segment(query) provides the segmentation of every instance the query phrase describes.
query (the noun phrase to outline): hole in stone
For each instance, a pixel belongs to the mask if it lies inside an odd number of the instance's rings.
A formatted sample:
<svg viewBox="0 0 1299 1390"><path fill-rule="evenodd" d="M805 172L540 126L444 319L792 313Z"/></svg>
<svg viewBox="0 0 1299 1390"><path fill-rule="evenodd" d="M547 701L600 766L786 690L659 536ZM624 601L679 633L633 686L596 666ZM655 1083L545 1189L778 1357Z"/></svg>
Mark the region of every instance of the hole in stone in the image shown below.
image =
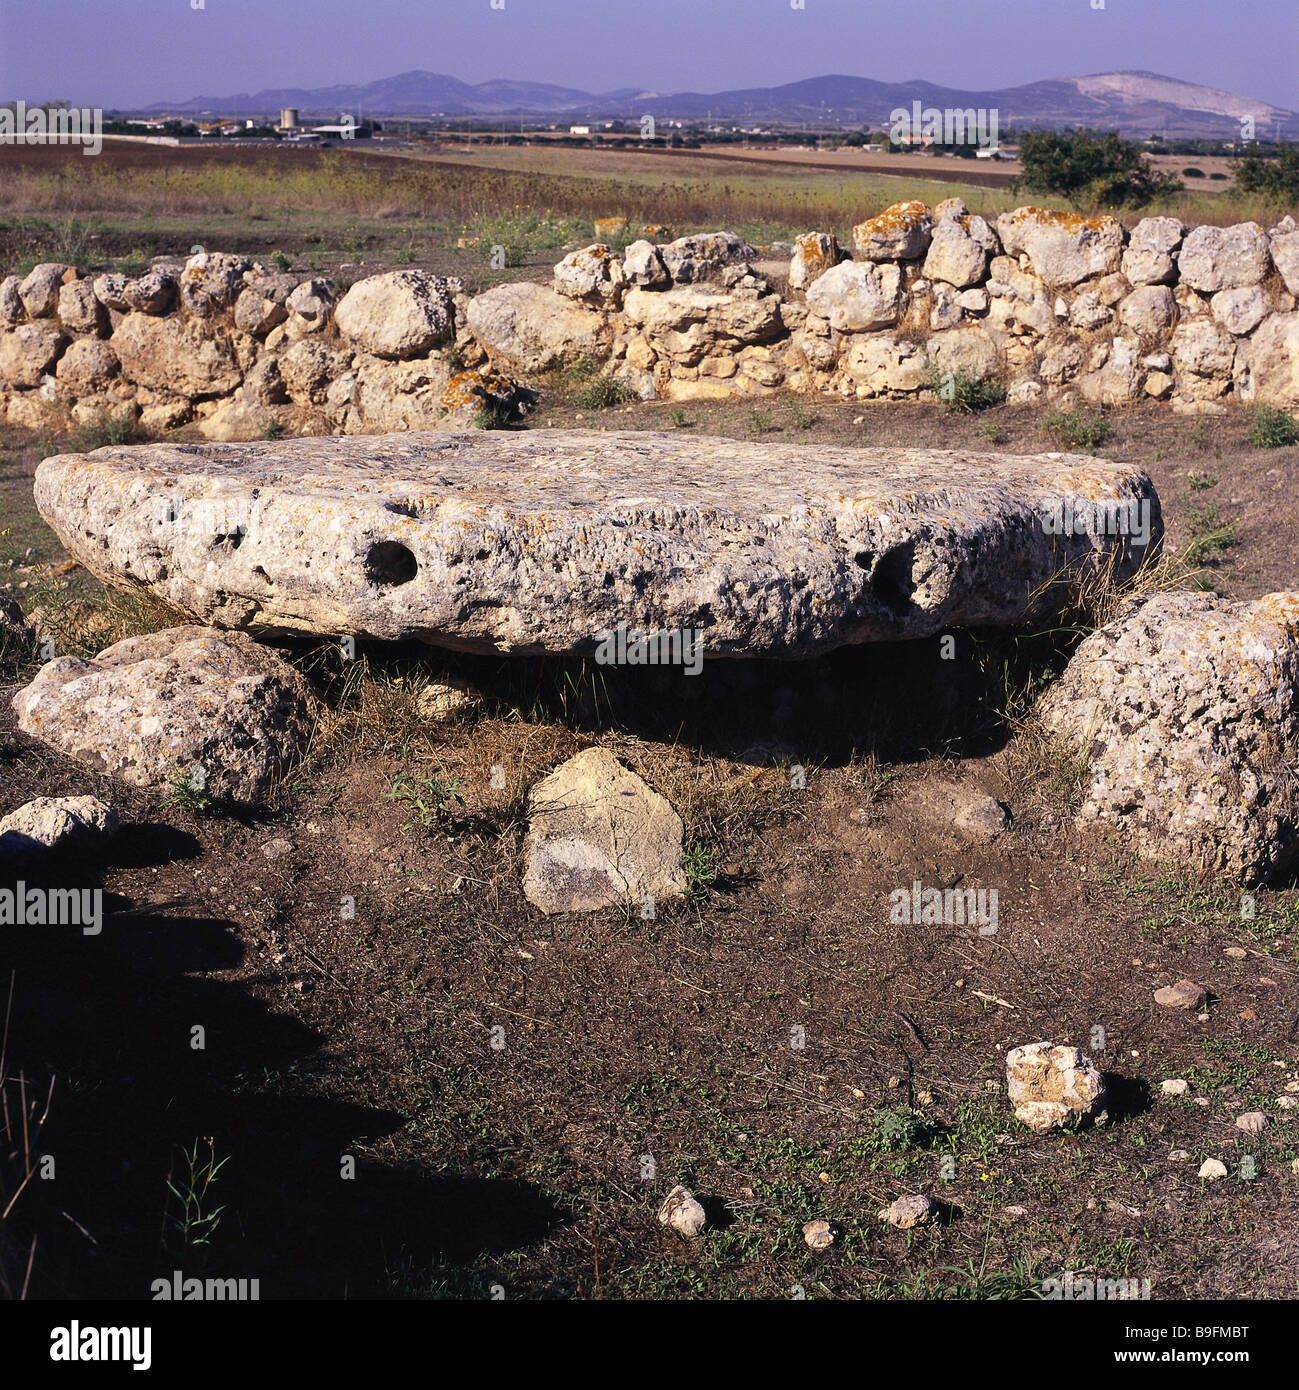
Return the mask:
<svg viewBox="0 0 1299 1390"><path fill-rule="evenodd" d="M869 571L874 561L875 553L871 550L867 549L863 549L854 556L854 560L857 566L866 571Z"/></svg>
<svg viewBox="0 0 1299 1390"><path fill-rule="evenodd" d="M383 541L372 544L366 556L365 563L367 577L377 585L391 586L404 584L414 579L418 571L418 563L412 551L398 541Z"/></svg>
<svg viewBox="0 0 1299 1390"><path fill-rule="evenodd" d="M873 592L886 605L895 610L905 609L910 604L913 585L914 545L905 544L888 551L880 560L871 573L870 582Z"/></svg>

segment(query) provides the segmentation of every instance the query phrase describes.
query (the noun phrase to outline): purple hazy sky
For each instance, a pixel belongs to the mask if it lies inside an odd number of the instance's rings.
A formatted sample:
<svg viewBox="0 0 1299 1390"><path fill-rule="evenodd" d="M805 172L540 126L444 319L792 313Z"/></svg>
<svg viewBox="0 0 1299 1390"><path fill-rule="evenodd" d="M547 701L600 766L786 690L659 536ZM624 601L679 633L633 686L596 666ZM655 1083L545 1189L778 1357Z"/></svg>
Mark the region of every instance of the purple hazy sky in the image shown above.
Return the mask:
<svg viewBox="0 0 1299 1390"><path fill-rule="evenodd" d="M889 80L923 79L960 88L989 89L1047 78L1116 70L1146 70L1299 109L1299 3L1295 0L1121 0L1020 0L804 0L800 11L787 0L506 0L495 10L489 0L201 0L109 0L0 0L0 99L65 99L84 105L129 106L282 87L314 87L369 81L419 67L476 82L501 77L551 82L595 91L638 85L666 92L772 85L832 72Z"/></svg>

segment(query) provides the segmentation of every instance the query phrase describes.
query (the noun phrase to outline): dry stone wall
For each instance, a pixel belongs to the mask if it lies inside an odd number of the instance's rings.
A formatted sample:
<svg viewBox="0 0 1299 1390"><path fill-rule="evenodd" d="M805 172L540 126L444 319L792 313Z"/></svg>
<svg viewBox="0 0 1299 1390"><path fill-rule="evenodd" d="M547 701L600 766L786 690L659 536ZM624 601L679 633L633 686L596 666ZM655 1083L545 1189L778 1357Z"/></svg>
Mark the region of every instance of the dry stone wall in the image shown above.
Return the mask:
<svg viewBox="0 0 1299 1390"><path fill-rule="evenodd" d="M1025 207L989 222L953 198L936 206L903 202L855 227L851 253L824 231L799 236L787 264L725 232L634 243L620 254L599 243L574 251L556 265L551 284L507 283L470 298L460 281L407 269L368 277L342 291L327 280L277 272L238 255L202 252L184 260L159 260L144 275L88 274L54 263L0 281L0 408L10 423L44 430L109 417L158 433L191 421L212 440L239 440L280 433L368 433L464 426L476 410L523 413L535 398L519 381L577 359L594 360L638 397L677 401L762 396L775 391L825 392L851 399L924 398L958 375L1004 382L1011 402L1076 400L1118 406L1153 397L1184 413L1221 413L1234 403L1299 407L1299 229L1289 216L1268 230L1255 223L1188 229L1173 217L1147 217L1127 232L1118 221Z"/></svg>

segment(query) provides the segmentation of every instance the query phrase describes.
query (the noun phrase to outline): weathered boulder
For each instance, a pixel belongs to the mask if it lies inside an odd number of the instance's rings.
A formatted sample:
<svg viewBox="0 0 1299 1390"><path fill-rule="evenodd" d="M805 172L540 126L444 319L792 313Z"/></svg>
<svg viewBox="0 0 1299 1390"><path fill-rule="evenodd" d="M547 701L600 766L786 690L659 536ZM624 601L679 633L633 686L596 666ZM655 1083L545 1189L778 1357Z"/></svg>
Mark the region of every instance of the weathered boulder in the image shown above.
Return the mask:
<svg viewBox="0 0 1299 1390"><path fill-rule="evenodd" d="M1176 306L1172 292L1165 284L1149 284L1135 290L1119 304L1119 318L1124 327L1139 336L1150 338L1160 338L1171 327L1176 316Z"/></svg>
<svg viewBox="0 0 1299 1390"><path fill-rule="evenodd" d="M1205 225L1197 227L1186 236L1178 256L1178 274L1181 283L1204 294L1256 285L1266 277L1271 264L1267 237L1262 227L1251 222L1227 227Z"/></svg>
<svg viewBox="0 0 1299 1390"><path fill-rule="evenodd" d="M178 627L120 641L88 662L69 656L46 663L31 684L12 697L20 729L69 757L135 785L160 790L172 788L180 777L215 798L245 802L259 800L308 745L319 704L304 678L283 660L242 633L222 633L198 627Z"/></svg>
<svg viewBox="0 0 1299 1390"><path fill-rule="evenodd" d="M755 248L732 232L716 232L685 236L659 248L661 259L673 282L677 284L690 284L716 277L724 267L748 260L757 254Z"/></svg>
<svg viewBox="0 0 1299 1390"><path fill-rule="evenodd" d="M104 390L118 372L120 363L111 344L101 339L86 337L77 339L69 346L58 361L55 374L58 382L75 395L84 395Z"/></svg>
<svg viewBox="0 0 1299 1390"><path fill-rule="evenodd" d="M523 281L495 287L469 300L467 312L468 325L475 338L491 352L526 371L542 371L560 363L598 355L607 351L611 335L605 315L556 292L553 288Z"/></svg>
<svg viewBox="0 0 1299 1390"><path fill-rule="evenodd" d="M1248 881L1262 881L1284 870L1299 847L1299 783L1293 768L1299 741L1299 593L1280 593L1242 604L1206 594L1177 592L1153 595L1130 604L1112 623L1088 637L1079 647L1060 681L1048 693L1041 712L1046 726L1076 744L1090 759L1092 776L1079 813L1080 822L1115 826L1148 857L1186 863Z"/></svg>
<svg viewBox="0 0 1299 1390"><path fill-rule="evenodd" d="M1292 218L1269 231L1269 247L1272 260L1290 294L1299 296L1299 229L1295 228Z"/></svg>
<svg viewBox="0 0 1299 1390"><path fill-rule="evenodd" d="M270 437L280 424L275 413L271 408L246 399L230 399L220 403L217 409L200 421L198 428L204 439L216 442L229 442L248 441Z"/></svg>
<svg viewBox="0 0 1299 1390"><path fill-rule="evenodd" d="M823 273L840 262L841 254L837 240L833 234L814 231L802 234L796 238L789 271L789 287L794 290L804 290Z"/></svg>
<svg viewBox="0 0 1299 1390"><path fill-rule="evenodd" d="M0 280L0 330L11 328L23 320L26 312L19 291L20 280L16 275L9 275Z"/></svg>
<svg viewBox="0 0 1299 1390"><path fill-rule="evenodd" d="M659 1207L658 1218L661 1224L668 1226L685 1237L693 1239L701 1233L707 1222L705 1209L688 1189L680 1185L675 1185Z"/></svg>
<svg viewBox="0 0 1299 1390"><path fill-rule="evenodd" d="M715 284L684 285L663 291L629 290L623 303L625 321L641 331L653 349L688 367L698 365L705 357L746 345L769 341L784 332L779 296L737 292Z"/></svg>
<svg viewBox="0 0 1299 1390"><path fill-rule="evenodd" d="M18 286L18 293L27 315L30 319L53 317L57 311L59 291L65 282L76 277L75 267L60 263L42 263L33 268Z"/></svg>
<svg viewBox="0 0 1299 1390"><path fill-rule="evenodd" d="M1236 348L1229 334L1210 318L1199 318L1181 322L1171 336L1169 345L1173 361L1178 394L1186 401L1211 401L1226 393L1231 387Z"/></svg>
<svg viewBox="0 0 1299 1390"><path fill-rule="evenodd" d="M855 384L857 397L868 398L890 393L916 392L926 384L929 364L923 345L899 339L891 335L852 335L838 363L840 371Z"/></svg>
<svg viewBox="0 0 1299 1390"><path fill-rule="evenodd" d="M1271 309L1271 298L1259 284L1246 287L1219 291L1210 300L1212 316L1231 334L1241 336L1251 333L1263 320Z"/></svg>
<svg viewBox="0 0 1299 1390"><path fill-rule="evenodd" d="M109 582L140 584L195 618L221 626L427 640L467 651L593 651L598 631L622 622L649 630L702 629L709 655L804 657L856 642L927 636L953 625L1004 626L1051 607L1060 575L1105 570L1119 548L1118 574L1129 574L1141 560L1112 535L1050 533L1061 505L1084 517L1103 505L1149 502L1155 539L1159 538L1159 506L1149 479L1134 467L1091 458L775 445L664 433L534 431L279 440L252 445L146 446L46 458L36 473L35 501L72 556Z"/></svg>
<svg viewBox="0 0 1299 1390"><path fill-rule="evenodd" d="M590 748L567 761L531 789L528 799L529 828L525 844L526 869L522 888L529 901L546 913L596 910L626 904L642 909L684 894L687 882L682 865L684 827L669 803L605 749Z"/></svg>
<svg viewBox="0 0 1299 1390"><path fill-rule="evenodd" d="M335 310L335 321L340 334L376 356L391 358L413 357L454 336L454 312L448 280L416 270L399 270L360 280L349 289Z"/></svg>
<svg viewBox="0 0 1299 1390"><path fill-rule="evenodd" d="M996 228L1008 255L1027 254L1035 275L1051 288L1069 288L1087 279L1119 270L1123 247L1123 228L1115 218L1106 216L1091 218L1032 207L1027 207L999 216Z"/></svg>
<svg viewBox="0 0 1299 1390"><path fill-rule="evenodd" d="M247 257L226 253L201 251L190 257L179 277L179 293L182 306L187 313L198 318L210 317L232 307L239 292L244 274L253 264Z"/></svg>
<svg viewBox="0 0 1299 1390"><path fill-rule="evenodd" d="M1076 1047L1034 1043L1009 1050L1006 1062L1007 1092L1017 1119L1035 1131L1044 1133L1054 1128L1074 1127L1085 1120L1097 1117L1105 1103L1106 1093L1102 1076L1088 1056Z"/></svg>
<svg viewBox="0 0 1299 1390"><path fill-rule="evenodd" d="M6 859L21 858L78 847L98 837L111 835L117 828L118 817L111 807L96 797L86 795L54 798L41 797L27 803L0 819L0 864Z"/></svg>
<svg viewBox="0 0 1299 1390"><path fill-rule="evenodd" d="M874 262L917 259L923 256L931 241L932 221L927 205L917 199L894 204L875 217L867 219L853 227L853 243L856 254Z"/></svg>
<svg viewBox="0 0 1299 1390"><path fill-rule="evenodd" d="M278 373L284 389L294 402L301 405L323 404L331 382L343 377L350 363L350 358L318 340L307 338L291 344L278 358Z"/></svg>
<svg viewBox="0 0 1299 1390"><path fill-rule="evenodd" d="M807 303L811 311L828 320L832 328L841 332L857 332L889 326L897 322L904 297L901 272L897 265L867 262L844 262L826 271L807 290Z"/></svg>
<svg viewBox="0 0 1299 1390"><path fill-rule="evenodd" d="M54 320L20 324L10 331L0 333L0 383L11 387L32 388L40 386L44 376L52 369L66 339L59 325Z"/></svg>
<svg viewBox="0 0 1299 1390"><path fill-rule="evenodd" d="M1024 271L1011 256L997 256L990 263L986 290L990 300L988 318L990 324L1005 332L1022 335L1051 333L1056 326L1052 303L1040 279Z"/></svg>
<svg viewBox="0 0 1299 1390"><path fill-rule="evenodd" d="M1123 254L1121 266L1123 275L1135 287L1166 284L1176 279L1176 268L1173 254L1181 244L1184 234L1183 224L1177 219L1170 217L1144 218L1134 226L1130 234L1128 247Z"/></svg>
<svg viewBox="0 0 1299 1390"><path fill-rule="evenodd" d="M623 263L607 245L597 243L573 252L561 259L554 268L554 287L560 293L574 299L589 301L598 306L615 305L620 300L627 282Z"/></svg>
<svg viewBox="0 0 1299 1390"><path fill-rule="evenodd" d="M931 336L925 346L929 360L942 373L961 373L981 381L996 377L1001 366L1001 358L995 342L984 329L971 326L938 333Z"/></svg>
<svg viewBox="0 0 1299 1390"><path fill-rule="evenodd" d="M623 262L624 281L629 285L645 288L661 288L671 283L671 279L658 248L649 240L638 240L627 247Z"/></svg>
<svg viewBox="0 0 1299 1390"><path fill-rule="evenodd" d="M451 377L438 401L446 413L448 427L462 427L483 411L494 421L514 420L525 416L536 404L538 394L505 374L489 368L479 368L460 372Z"/></svg>
<svg viewBox="0 0 1299 1390"><path fill-rule="evenodd" d="M70 335L98 334L103 328L107 319L106 312L95 296L92 282L87 278L62 284L59 290L57 304L57 317Z"/></svg>
<svg viewBox="0 0 1299 1390"><path fill-rule="evenodd" d="M939 218L934 225L932 238L924 263L924 273L927 278L947 283L958 288L967 288L978 284L985 277L990 257L1000 248L996 235L984 218L967 215L946 215Z"/></svg>
<svg viewBox="0 0 1299 1390"><path fill-rule="evenodd" d="M1299 407L1299 312L1271 315L1254 334L1250 347L1250 362L1256 398L1259 402L1289 408Z"/></svg>
<svg viewBox="0 0 1299 1390"><path fill-rule="evenodd" d="M296 286L285 300L285 307L288 312L291 328L298 333L305 334L320 332L327 326L335 309L336 297L332 284L327 279L315 278L303 282Z"/></svg>
<svg viewBox="0 0 1299 1390"><path fill-rule="evenodd" d="M235 303L234 316L235 326L241 331L257 337L263 337L288 318L288 311L284 303L266 295L257 288L249 286L241 291Z"/></svg>
<svg viewBox="0 0 1299 1390"><path fill-rule="evenodd" d="M176 270L166 266L157 266L145 273L128 281L121 294L128 311L160 316L169 310L177 293L178 277Z"/></svg>
<svg viewBox="0 0 1299 1390"><path fill-rule="evenodd" d="M135 311L124 317L109 340L125 375L139 385L190 397L227 394L238 385L243 375L228 334L220 328L175 316L157 316Z"/></svg>
<svg viewBox="0 0 1299 1390"><path fill-rule="evenodd" d="M352 390L345 376L338 383L343 399L337 403L352 407L346 426L347 433L382 433L435 428L445 413L442 398L452 374L443 357L431 355L410 361L394 361L376 357L364 357L355 375L355 386Z"/></svg>

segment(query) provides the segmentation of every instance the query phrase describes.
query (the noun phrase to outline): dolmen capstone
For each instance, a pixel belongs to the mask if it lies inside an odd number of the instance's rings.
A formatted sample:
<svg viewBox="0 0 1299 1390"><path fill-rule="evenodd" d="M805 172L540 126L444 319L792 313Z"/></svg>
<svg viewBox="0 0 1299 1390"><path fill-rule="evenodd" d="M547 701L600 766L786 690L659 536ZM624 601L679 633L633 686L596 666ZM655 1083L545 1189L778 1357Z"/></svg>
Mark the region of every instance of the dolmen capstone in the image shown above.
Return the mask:
<svg viewBox="0 0 1299 1390"><path fill-rule="evenodd" d="M72 557L107 583L142 587L204 625L239 630L421 640L468 652L558 653L588 651L619 624L645 631L700 633L708 657L806 658L852 643L926 637L952 626L1013 626L1050 605L1064 583L1107 568L1123 579L1142 563L1161 534L1158 499L1148 477L1133 466L1081 456L784 445L654 432L529 430L310 438L242 444L164 444L52 456L37 469L34 498Z"/></svg>

